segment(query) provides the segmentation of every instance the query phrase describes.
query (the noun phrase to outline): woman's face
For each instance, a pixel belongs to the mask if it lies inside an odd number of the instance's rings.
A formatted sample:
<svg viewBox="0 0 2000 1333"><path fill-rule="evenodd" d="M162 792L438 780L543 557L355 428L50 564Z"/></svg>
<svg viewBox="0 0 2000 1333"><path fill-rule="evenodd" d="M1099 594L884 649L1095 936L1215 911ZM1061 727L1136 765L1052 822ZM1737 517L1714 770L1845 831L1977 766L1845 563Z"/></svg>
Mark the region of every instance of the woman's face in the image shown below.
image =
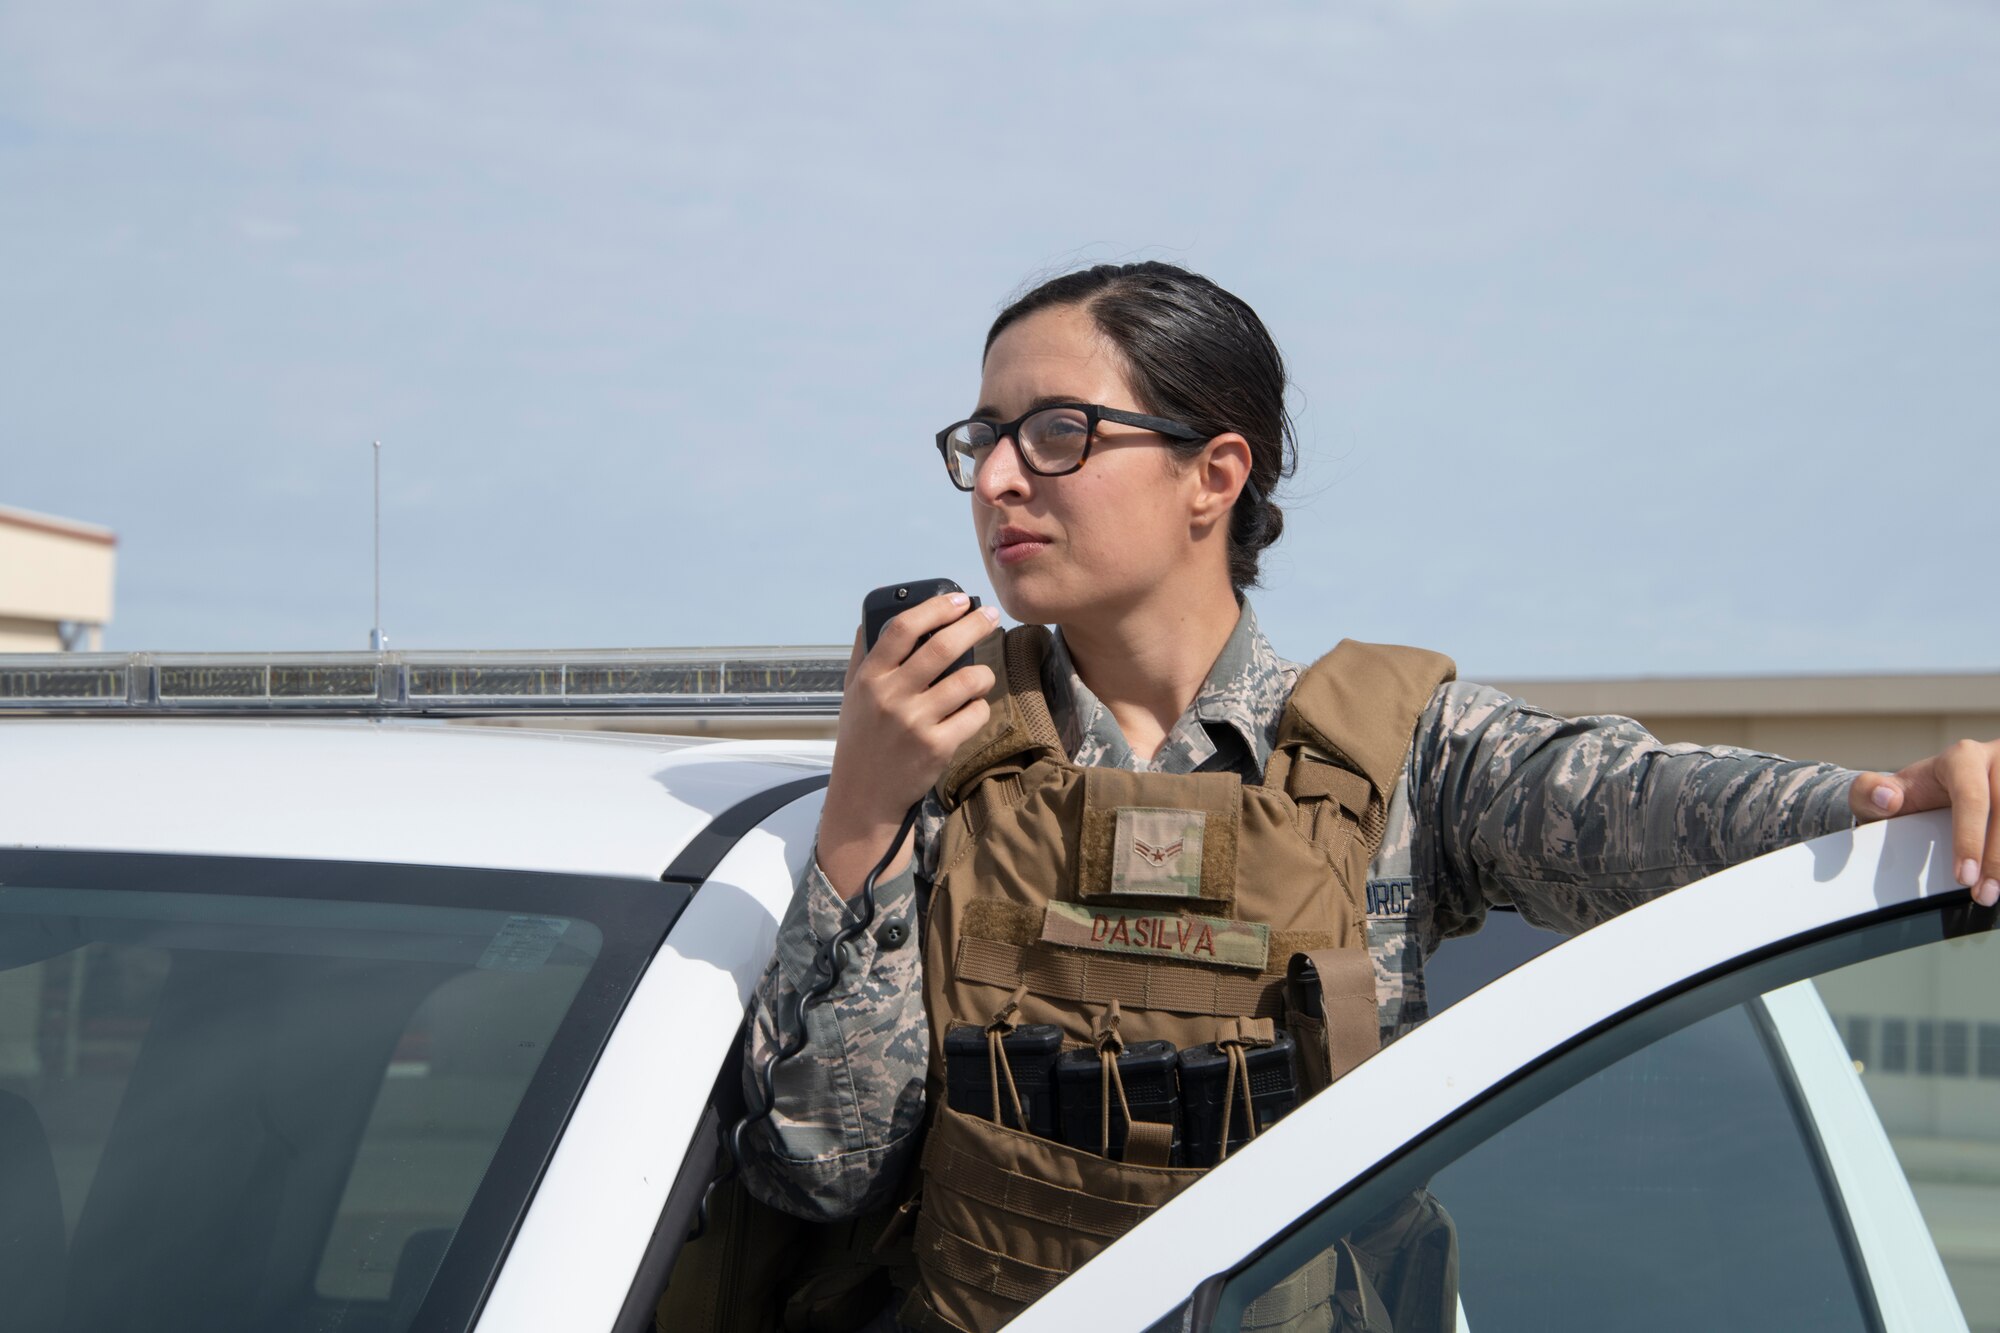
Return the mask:
<svg viewBox="0 0 2000 1333"><path fill-rule="evenodd" d="M1016 620L1032 623L1079 623L1103 616L1116 617L1173 587L1178 576L1192 575L1199 564L1192 524L1199 469L1176 467L1159 434L1105 421L1101 424L1082 470L1054 478L1028 472L1011 435L998 443L980 467L972 495L974 521L986 570L1004 609ZM1009 422L1047 401L1070 401L1146 412L1127 382L1123 358L1080 306L1045 309L1007 327L986 354L976 417Z"/></svg>

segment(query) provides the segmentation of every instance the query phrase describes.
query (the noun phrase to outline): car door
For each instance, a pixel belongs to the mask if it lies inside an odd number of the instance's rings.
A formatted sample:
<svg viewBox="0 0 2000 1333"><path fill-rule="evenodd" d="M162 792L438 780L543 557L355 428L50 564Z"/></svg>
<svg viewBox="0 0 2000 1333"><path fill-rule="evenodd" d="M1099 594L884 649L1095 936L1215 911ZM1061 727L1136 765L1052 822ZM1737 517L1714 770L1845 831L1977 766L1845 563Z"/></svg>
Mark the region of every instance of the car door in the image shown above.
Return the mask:
<svg viewBox="0 0 2000 1333"><path fill-rule="evenodd" d="M1717 875L1620 918L1506 975L1379 1055L1257 1140L1028 1311L1018 1328L1329 1329L1336 1307L1389 1306L1427 1285L1433 1298L1418 1326L1510 1331L1569 1327L1920 1330L2000 1328L2000 936L1949 877L1948 825L1942 815L1902 820L1816 841ZM1435 1200L1457 1234L1451 1281L1406 1260L1420 1245L1436 1256L1438 1227L1409 1227L1413 1200Z"/></svg>
<svg viewBox="0 0 2000 1333"><path fill-rule="evenodd" d="M812 847L825 784L823 773L761 790L718 818L708 849L694 848L696 892L641 978L574 1109L475 1328L477 1333L535 1333L551 1329L630 1332L652 1328L655 1302L714 1178L719 1136L740 1104L735 1064L744 1012ZM678 860L668 880L688 872Z"/></svg>

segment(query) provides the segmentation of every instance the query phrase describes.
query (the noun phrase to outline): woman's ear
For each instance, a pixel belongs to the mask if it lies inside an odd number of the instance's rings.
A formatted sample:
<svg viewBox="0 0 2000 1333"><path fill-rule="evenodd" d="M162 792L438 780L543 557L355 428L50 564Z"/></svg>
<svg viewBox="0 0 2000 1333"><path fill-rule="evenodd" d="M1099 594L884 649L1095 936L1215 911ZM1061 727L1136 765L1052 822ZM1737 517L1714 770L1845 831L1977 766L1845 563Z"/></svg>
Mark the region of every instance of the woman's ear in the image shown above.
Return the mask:
<svg viewBox="0 0 2000 1333"><path fill-rule="evenodd" d="M1228 520L1229 513L1250 477L1252 456L1248 441L1240 434L1230 432L1213 437L1192 462L1191 472L1196 482L1191 517L1196 524L1204 527Z"/></svg>

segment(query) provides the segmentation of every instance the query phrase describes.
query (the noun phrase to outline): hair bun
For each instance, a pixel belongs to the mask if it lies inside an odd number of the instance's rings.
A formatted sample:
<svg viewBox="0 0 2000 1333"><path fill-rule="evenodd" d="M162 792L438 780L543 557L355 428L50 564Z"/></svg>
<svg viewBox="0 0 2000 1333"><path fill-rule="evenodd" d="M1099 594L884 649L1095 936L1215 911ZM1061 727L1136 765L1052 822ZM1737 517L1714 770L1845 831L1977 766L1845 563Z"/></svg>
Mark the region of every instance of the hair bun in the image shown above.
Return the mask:
<svg viewBox="0 0 2000 1333"><path fill-rule="evenodd" d="M1277 541L1283 530L1283 511L1268 499L1254 481L1247 481L1232 508L1231 534L1234 542L1248 553L1259 552Z"/></svg>

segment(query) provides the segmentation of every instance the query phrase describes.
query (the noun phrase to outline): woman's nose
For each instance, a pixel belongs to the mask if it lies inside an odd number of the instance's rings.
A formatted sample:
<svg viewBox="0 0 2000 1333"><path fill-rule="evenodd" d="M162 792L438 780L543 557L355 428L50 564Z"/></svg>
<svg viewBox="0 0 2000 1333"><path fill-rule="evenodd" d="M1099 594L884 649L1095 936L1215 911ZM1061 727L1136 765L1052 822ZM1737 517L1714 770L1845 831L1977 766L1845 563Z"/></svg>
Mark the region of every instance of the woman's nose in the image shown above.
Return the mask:
<svg viewBox="0 0 2000 1333"><path fill-rule="evenodd" d="M1019 496L1027 491L1029 473L1021 462L1016 439L1010 434L996 440L976 469L974 495L990 505L1003 498Z"/></svg>

